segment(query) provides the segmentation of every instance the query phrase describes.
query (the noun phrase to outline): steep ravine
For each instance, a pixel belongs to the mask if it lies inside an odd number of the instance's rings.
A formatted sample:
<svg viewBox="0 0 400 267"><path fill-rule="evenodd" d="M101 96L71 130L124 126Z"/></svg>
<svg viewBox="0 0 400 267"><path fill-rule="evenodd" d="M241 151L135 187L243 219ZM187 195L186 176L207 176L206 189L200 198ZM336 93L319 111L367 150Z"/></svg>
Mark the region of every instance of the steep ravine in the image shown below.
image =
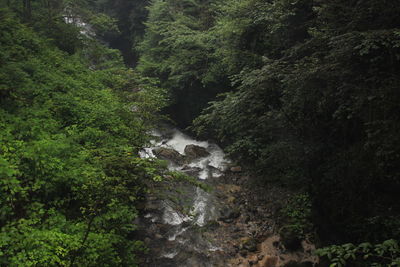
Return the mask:
<svg viewBox="0 0 400 267"><path fill-rule="evenodd" d="M291 252L285 249L276 233L275 213L291 193L286 190L275 186L264 188L257 187L250 177L242 173L240 167L233 165L218 146L210 142L197 141L175 128L168 127L153 132L154 140L151 147L143 149L141 157L159 158L168 160L170 170L184 172L207 186L201 188L196 186L192 182L180 181L166 177L164 182L157 185L148 196L142 209L139 224L139 231L149 250L142 260L141 266L156 267L170 267L246 266L272 267L285 266L314 266L317 261L311 254L313 246L305 241L301 250ZM295 263L299 264L303 265L290 265Z"/></svg>

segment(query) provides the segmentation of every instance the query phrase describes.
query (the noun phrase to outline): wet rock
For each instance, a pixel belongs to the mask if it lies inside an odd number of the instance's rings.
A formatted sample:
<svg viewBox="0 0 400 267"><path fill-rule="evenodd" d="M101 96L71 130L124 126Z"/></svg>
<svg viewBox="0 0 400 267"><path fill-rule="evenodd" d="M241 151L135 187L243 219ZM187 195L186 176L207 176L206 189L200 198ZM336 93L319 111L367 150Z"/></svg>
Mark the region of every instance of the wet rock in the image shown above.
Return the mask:
<svg viewBox="0 0 400 267"><path fill-rule="evenodd" d="M240 246L241 249L244 250L251 252L253 252L257 251L257 241L253 238L247 237L249 238L246 238L242 239L242 242Z"/></svg>
<svg viewBox="0 0 400 267"><path fill-rule="evenodd" d="M156 234L155 237L157 239L161 239L164 237L160 234Z"/></svg>
<svg viewBox="0 0 400 267"><path fill-rule="evenodd" d="M206 266L204 263L208 261L207 257L206 255L196 251L182 251L178 253L178 254L174 259L175 264L171 266L182 266L201 267ZM159 266L165 266L163 265L156 265Z"/></svg>
<svg viewBox="0 0 400 267"><path fill-rule="evenodd" d="M160 209L160 207L159 203L158 203L154 201L150 201L152 202L147 202L144 207L144 210L149 211L155 211Z"/></svg>
<svg viewBox="0 0 400 267"><path fill-rule="evenodd" d="M209 156L211 154L203 147L199 146L191 144L192 145L187 145L184 150L184 151L186 155L189 159L195 159Z"/></svg>
<svg viewBox="0 0 400 267"><path fill-rule="evenodd" d="M162 224L156 224L157 228L158 228L158 232L162 235L166 235L171 229L171 226L170 225Z"/></svg>
<svg viewBox="0 0 400 267"><path fill-rule="evenodd" d="M230 204L234 204L236 200L237 199L233 196L229 196L227 200L228 203Z"/></svg>
<svg viewBox="0 0 400 267"><path fill-rule="evenodd" d="M193 176L197 176L198 174L201 170L201 168L197 167L191 167L187 165L186 165L180 170L183 172L187 174L188 175Z"/></svg>
<svg viewBox="0 0 400 267"><path fill-rule="evenodd" d="M152 224L147 228L145 229L146 231L146 233L148 237L152 237L158 233L158 229L156 225Z"/></svg>
<svg viewBox="0 0 400 267"><path fill-rule="evenodd" d="M235 167L231 167L230 170L232 172L237 172L235 173L240 172L242 171L242 168L239 166L233 166Z"/></svg>
<svg viewBox="0 0 400 267"><path fill-rule="evenodd" d="M152 150L153 152L157 157L157 158L171 161L177 164L182 164L184 161L184 156L180 154L180 153L173 149L169 148L161 147L159 147Z"/></svg>
<svg viewBox="0 0 400 267"><path fill-rule="evenodd" d="M205 226L207 230L215 230L220 226L218 222L214 220L210 221L205 225Z"/></svg>
<svg viewBox="0 0 400 267"><path fill-rule="evenodd" d="M221 210L221 215L219 219L219 220L224 222L229 223L234 222L232 221L240 216L240 212L238 210L228 207L226 207Z"/></svg>

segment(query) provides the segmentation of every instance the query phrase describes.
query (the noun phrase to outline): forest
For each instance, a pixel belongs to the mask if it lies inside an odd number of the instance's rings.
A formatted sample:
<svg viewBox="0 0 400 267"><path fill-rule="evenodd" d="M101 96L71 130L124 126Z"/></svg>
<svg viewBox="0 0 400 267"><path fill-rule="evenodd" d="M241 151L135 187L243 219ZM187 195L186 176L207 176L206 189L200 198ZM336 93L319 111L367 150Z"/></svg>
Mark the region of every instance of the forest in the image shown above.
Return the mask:
<svg viewBox="0 0 400 267"><path fill-rule="evenodd" d="M171 176L164 162L139 157L139 151L151 143L150 131L166 120L202 140L213 140L263 188L272 184L287 188L302 196L300 206L287 209L285 233L302 239L305 232L312 234L320 261L319 266L400 266L400 3L395 0L74 0L0 0L0 266L142 266L140 258L148 249L138 233L136 220L141 214L140 207L151 186ZM310 207L310 212L304 212L304 207Z"/></svg>

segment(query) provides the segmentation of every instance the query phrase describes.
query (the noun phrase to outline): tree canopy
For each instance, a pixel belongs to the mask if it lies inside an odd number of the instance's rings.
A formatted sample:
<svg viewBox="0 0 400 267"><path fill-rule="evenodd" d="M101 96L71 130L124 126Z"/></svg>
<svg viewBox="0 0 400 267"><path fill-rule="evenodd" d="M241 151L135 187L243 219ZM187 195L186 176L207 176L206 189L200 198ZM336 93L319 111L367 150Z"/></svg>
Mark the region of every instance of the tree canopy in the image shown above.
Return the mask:
<svg viewBox="0 0 400 267"><path fill-rule="evenodd" d="M138 214L136 206L147 190L146 182L156 179L162 170L157 163L138 158L138 150L148 142L147 132L154 118L153 112L161 108L165 101L164 95L160 89L153 88L153 84L125 67L118 52L103 46L93 39L85 37L76 26L63 22L61 17L55 18L49 28L60 26L56 34L38 26L45 22L36 10L31 12L28 25L20 22L26 18L6 9L0 9L0 169L0 266L99 266L135 266L137 262L136 254L144 249L142 242L132 237L136 227L134 220ZM136 113L131 111L133 106L138 106ZM68 38L71 42L65 43Z"/></svg>
<svg viewBox="0 0 400 267"><path fill-rule="evenodd" d="M396 1L341 1L282 0L264 1L252 0L186 1L179 4L172 1L153 1L149 9L150 15L142 48L142 56L138 68L144 74L164 79L164 86L180 97L182 89L192 96L191 90L214 90L219 96L202 96L209 101L208 108L202 103L200 116L193 115L194 130L201 136L218 140L232 156L248 165L265 180L303 188L312 196L314 218L321 237L327 245L333 242L381 242L389 238L399 239L400 209L397 195L400 191L399 176L399 99L400 22L398 14L400 7Z"/></svg>
<svg viewBox="0 0 400 267"><path fill-rule="evenodd" d="M134 236L138 200L146 193L147 180L159 180L162 169L157 163L138 158L138 152L149 140L147 132L161 116L160 112L167 113L180 127L188 127L200 137L216 140L235 160L240 162L264 184L271 182L294 188L301 194L296 208L286 208L286 213L299 214L290 218L298 233L301 226L311 225L304 218L312 220L324 248L317 253L335 266L394 266L399 263L400 217L400 133L400 6L397 0L268 0L117 0L42 0L0 0L0 266L96 266L134 266L137 262L134 254L143 246Z"/></svg>

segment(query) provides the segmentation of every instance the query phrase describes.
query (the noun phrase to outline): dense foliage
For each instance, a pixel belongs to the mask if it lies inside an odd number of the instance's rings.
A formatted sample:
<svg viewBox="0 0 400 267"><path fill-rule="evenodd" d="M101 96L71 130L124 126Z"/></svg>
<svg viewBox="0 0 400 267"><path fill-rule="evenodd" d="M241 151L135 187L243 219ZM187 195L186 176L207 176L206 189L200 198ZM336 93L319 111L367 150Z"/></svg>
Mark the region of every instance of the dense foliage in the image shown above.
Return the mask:
<svg viewBox="0 0 400 267"><path fill-rule="evenodd" d="M248 62L233 78L239 90L228 94L220 101L214 102L196 122L199 132L205 130L229 144L228 148L232 153L255 164L256 169L269 177L290 183L307 184L315 200L315 208L319 209L329 226L352 238L366 238L376 240L393 236L399 238L398 225L399 206L396 200L399 187L398 155L400 151L398 129L399 125L397 93L395 88L399 87L399 30L395 28L400 22L397 17L396 6L369 0L362 5L335 1L328 3L315 3L311 1L275 1L271 3L252 1L240 1L254 6L243 11L242 6L237 2L234 8L226 11L223 21L241 11L254 20L245 27L237 38L247 38L244 34L258 27L264 28L264 32L257 31L251 36L265 45L252 53L262 62L260 67ZM224 50L231 50L230 62L249 52L232 42L224 44ZM384 19L371 20L371 9L378 14L385 14Z"/></svg>
<svg viewBox="0 0 400 267"><path fill-rule="evenodd" d="M183 127L193 123L192 129L201 136L214 139L221 143L233 158L241 162L265 181L272 181L302 189L282 212L286 217L286 229L302 238L314 224L324 245L332 245L319 251L319 256L328 258L334 266L398 264L400 231L400 164L400 92L400 6L397 1L360 0L152 0L90 0L37 1L1 0L0 25L0 173L2 177L0 187L0 265L69 265L92 266L100 262L106 266L135 265L134 250L141 246L133 237L136 201L146 192L146 179L160 180L156 164L137 158L138 149L147 142L146 132L150 123L160 117L154 113L165 107L167 95L161 88L168 88L172 103L167 110ZM121 50L126 63L137 66L137 71L125 69L119 52L105 47L101 41ZM339 242L360 244L333 245Z"/></svg>
<svg viewBox="0 0 400 267"><path fill-rule="evenodd" d="M394 266L400 266L400 254L399 252L400 248L397 240L390 239L392 240L387 240L380 244L374 245L368 242L362 243L356 246L350 243L339 246L335 245L317 250L317 255L321 257L326 258L331 262L330 267L359 266L371 266L375 267Z"/></svg>
<svg viewBox="0 0 400 267"><path fill-rule="evenodd" d="M138 65L138 69L143 75L159 78L163 87L169 89L173 103L168 111L180 126L188 126L194 117L200 114L206 103L218 93L226 89L226 85L217 79L223 77L218 73L211 73L208 69L213 68L215 60L213 53L214 44L213 36L208 34L213 24L213 18L212 1L188 0L175 0L169 1L155 0L149 8L149 15L144 40L140 45L141 56Z"/></svg>
<svg viewBox="0 0 400 267"><path fill-rule="evenodd" d="M142 242L135 240L135 219L137 215L136 205L146 191L146 182L160 179L157 163L138 158L138 151L148 140L146 132L154 118L152 112L160 109L165 101L165 95L153 86L154 82L140 77L131 70L125 68L118 52L102 46L94 39L85 37L74 24L66 24L60 14L45 19L42 14L47 10L37 3L28 15L9 3L14 12L9 9L0 9L0 202L0 266L99 266L135 266L137 262L135 254L143 249ZM48 23L48 28L42 27L43 23Z"/></svg>
<svg viewBox="0 0 400 267"><path fill-rule="evenodd" d="M142 73L160 78L182 104L192 108L194 104L190 100L193 95L202 110L205 101L214 100L194 122L196 133L205 137L217 139L237 159L252 166L253 170L265 179L304 188L312 197L315 223L324 242L381 242L391 238L400 239L400 206L398 199L400 188L399 156L400 152L399 118L400 54L400 6L397 1L347 1L275 0L269 1L253 0L183 1L152 1L139 67ZM223 92L230 87L231 91L216 98L198 92L209 90ZM195 113L186 112L186 116L194 119Z"/></svg>
<svg viewBox="0 0 400 267"><path fill-rule="evenodd" d="M111 47L118 49L122 52L126 63L130 66L136 65L138 58L138 45L142 39L144 34L145 28L144 24L147 18L148 13L146 8L149 4L150 0L95 0L88 3L96 12L94 12L97 21L90 20L90 25L97 25L103 28L108 24L103 21L114 22L115 28L107 27L103 30L102 39L107 42L108 42ZM97 19L100 17L104 19Z"/></svg>

